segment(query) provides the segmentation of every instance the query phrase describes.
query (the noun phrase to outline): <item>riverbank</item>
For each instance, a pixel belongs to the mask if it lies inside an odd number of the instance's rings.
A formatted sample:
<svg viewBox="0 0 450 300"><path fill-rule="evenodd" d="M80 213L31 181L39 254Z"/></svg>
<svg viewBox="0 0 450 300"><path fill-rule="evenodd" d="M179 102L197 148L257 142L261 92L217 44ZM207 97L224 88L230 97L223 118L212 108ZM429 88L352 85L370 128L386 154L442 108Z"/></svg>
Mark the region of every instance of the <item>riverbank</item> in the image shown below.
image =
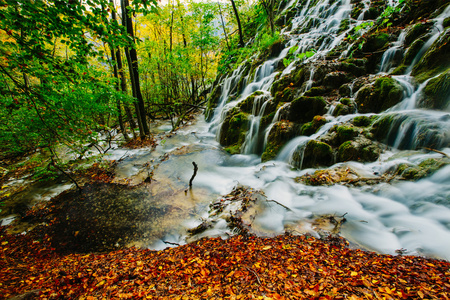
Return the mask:
<svg viewBox="0 0 450 300"><path fill-rule="evenodd" d="M3 226L0 238L0 295L6 299L29 292L30 299L226 299L447 299L450 292L450 262L411 256L399 256L384 255L348 248L345 239L318 240L312 237L283 235L272 238L234 236L227 240L208 238L190 244L158 251L130 248L104 253L74 254L59 255L51 245L51 237L45 235L39 240L35 240L36 235L7 235Z"/></svg>

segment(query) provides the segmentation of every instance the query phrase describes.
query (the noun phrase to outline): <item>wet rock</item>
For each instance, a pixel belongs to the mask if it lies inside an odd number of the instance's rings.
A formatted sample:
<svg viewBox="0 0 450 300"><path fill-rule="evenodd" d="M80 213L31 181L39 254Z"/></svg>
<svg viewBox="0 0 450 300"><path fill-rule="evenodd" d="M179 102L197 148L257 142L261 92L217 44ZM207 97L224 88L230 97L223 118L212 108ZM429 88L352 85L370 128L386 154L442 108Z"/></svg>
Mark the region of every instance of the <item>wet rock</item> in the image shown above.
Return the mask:
<svg viewBox="0 0 450 300"><path fill-rule="evenodd" d="M366 38L366 40L362 47L362 51L365 52L376 52L386 47L389 42L390 38L389 34L388 34L384 32L376 32Z"/></svg>
<svg viewBox="0 0 450 300"><path fill-rule="evenodd" d="M355 100L358 106L358 111L362 113L379 112L383 111L393 106L401 101L403 97L403 87L399 84L392 78L387 76L379 78L375 81L374 85L366 85L361 88L357 93Z"/></svg>
<svg viewBox="0 0 450 300"><path fill-rule="evenodd" d="M301 135L309 136L317 132L317 130L325 124L327 123L327 121L325 117L321 116L315 116L311 122L304 124L301 128Z"/></svg>
<svg viewBox="0 0 450 300"><path fill-rule="evenodd" d="M333 163L333 154L332 147L326 143L314 140L310 140L306 145L305 149L297 149L293 154L292 160L294 165L302 169L311 167L328 166Z"/></svg>
<svg viewBox="0 0 450 300"><path fill-rule="evenodd" d="M317 87L313 87L304 93L305 96L321 96L329 92L329 89L328 89L323 86L319 86Z"/></svg>
<svg viewBox="0 0 450 300"><path fill-rule="evenodd" d="M439 37L425 54L418 64L413 68L412 75L420 82L422 82L429 78L447 70L450 66L450 29L448 29L443 33Z"/></svg>
<svg viewBox="0 0 450 300"><path fill-rule="evenodd" d="M297 90L295 88L291 87L287 87L282 91L276 92L274 99L276 103L281 102L290 102L295 98L297 94Z"/></svg>
<svg viewBox="0 0 450 300"><path fill-rule="evenodd" d="M246 113L251 113L253 108L254 101L257 96L263 95L263 92L259 91L256 91L250 95L245 99L242 101L237 105L241 110L242 111Z"/></svg>
<svg viewBox="0 0 450 300"><path fill-rule="evenodd" d="M356 128L350 125L344 125L339 125L332 129L332 131L334 131L338 134L336 135L338 144L341 144L345 142L354 139L357 135L358 137L359 132L358 128Z"/></svg>
<svg viewBox="0 0 450 300"><path fill-rule="evenodd" d="M446 158L439 158L441 159L434 158L430 158L423 161L417 165L406 164L406 163L399 165L397 169L396 174L400 175L403 179L416 180L429 176L434 173L438 170L447 165L450 164L450 159Z"/></svg>
<svg viewBox="0 0 450 300"><path fill-rule="evenodd" d="M365 116L357 116L359 117L355 117L352 121L352 124L355 126L361 127L365 127L369 126L372 122L372 118Z"/></svg>
<svg viewBox="0 0 450 300"><path fill-rule="evenodd" d="M228 112L226 117L222 125L220 135L219 142L220 140L221 145L225 146L238 145L238 146L242 145L245 140L245 135L248 125L248 114L241 111L239 108L235 107Z"/></svg>
<svg viewBox="0 0 450 300"><path fill-rule="evenodd" d="M423 91L425 97L421 98L418 103L418 107L442 110L449 110L450 104L449 100L450 98L450 69L448 71L440 75L440 76L429 81Z"/></svg>
<svg viewBox="0 0 450 300"><path fill-rule="evenodd" d="M267 145L261 158L262 162L270 160L276 157L276 156L283 146L291 139L297 135L299 130L297 125L291 122L281 121L274 124L269 133L268 138Z"/></svg>
<svg viewBox="0 0 450 300"><path fill-rule="evenodd" d="M354 140L350 140L343 143L339 146L338 153L338 162L353 161L373 161L377 160L381 152L381 147L376 143L364 137L360 136Z"/></svg>
<svg viewBox="0 0 450 300"><path fill-rule="evenodd" d="M336 105L336 107L333 112L333 115L336 116L351 114L356 112L356 104L349 98L341 98L340 101L340 103Z"/></svg>
<svg viewBox="0 0 450 300"><path fill-rule="evenodd" d="M207 108L205 114L205 119L208 121L210 121L213 116L213 112L215 107L217 106L220 96L220 95L222 92L222 85L220 84L221 85L216 85L212 92L210 93L207 104Z"/></svg>
<svg viewBox="0 0 450 300"><path fill-rule="evenodd" d="M289 114L289 120L293 122L300 123L305 123L310 121L317 115L323 115L326 111L325 106L326 108L326 101L320 96L312 97L302 96L292 101Z"/></svg>
<svg viewBox="0 0 450 300"><path fill-rule="evenodd" d="M423 23L422 22L414 25L410 28L405 38L405 45L408 46L412 44L412 43L425 35L429 33L430 30L433 25L433 22L429 22Z"/></svg>
<svg viewBox="0 0 450 300"><path fill-rule="evenodd" d="M324 78L322 84L327 87L332 89L337 88L346 83L350 82L352 78L345 72L339 71L335 71L337 72L332 72L327 74Z"/></svg>

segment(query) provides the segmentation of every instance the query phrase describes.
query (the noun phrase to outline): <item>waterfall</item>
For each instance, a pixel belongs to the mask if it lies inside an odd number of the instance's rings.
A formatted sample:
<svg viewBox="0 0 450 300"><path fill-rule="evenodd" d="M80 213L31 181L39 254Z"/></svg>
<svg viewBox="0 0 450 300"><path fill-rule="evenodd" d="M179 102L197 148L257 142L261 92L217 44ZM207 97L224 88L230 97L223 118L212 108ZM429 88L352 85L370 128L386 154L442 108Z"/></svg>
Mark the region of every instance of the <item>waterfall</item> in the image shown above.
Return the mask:
<svg viewBox="0 0 450 300"><path fill-rule="evenodd" d="M398 40L392 44L392 45L389 49L385 51L382 57L380 69L379 73L389 73L389 72L393 66L393 62L396 57L399 53L403 52L402 46L403 46L406 35L406 31L402 31L398 38Z"/></svg>

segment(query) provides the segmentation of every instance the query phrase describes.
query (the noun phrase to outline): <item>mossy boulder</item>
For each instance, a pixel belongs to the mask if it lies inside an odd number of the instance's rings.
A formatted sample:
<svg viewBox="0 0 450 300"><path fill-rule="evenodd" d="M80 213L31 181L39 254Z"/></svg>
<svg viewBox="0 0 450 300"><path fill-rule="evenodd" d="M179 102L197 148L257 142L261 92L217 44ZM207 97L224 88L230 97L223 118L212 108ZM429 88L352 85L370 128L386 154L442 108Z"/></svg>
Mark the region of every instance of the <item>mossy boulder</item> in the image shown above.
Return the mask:
<svg viewBox="0 0 450 300"><path fill-rule="evenodd" d="M337 140L338 144L341 144L345 142L354 139L357 135L358 137L359 132L358 128L356 128L350 125L347 125L343 124L345 125L340 125L336 126L333 130L336 131L337 135Z"/></svg>
<svg viewBox="0 0 450 300"><path fill-rule="evenodd" d="M402 164L398 167L396 173L405 179L413 180L417 180L431 175L443 167L449 164L450 160L447 158L430 158L423 161L418 165Z"/></svg>
<svg viewBox="0 0 450 300"><path fill-rule="evenodd" d="M274 124L271 129L268 136L267 143L266 147L261 157L262 162L264 162L275 158L278 153L281 149L287 142L298 134L299 130L298 125L291 122L285 121L281 121Z"/></svg>
<svg viewBox="0 0 450 300"><path fill-rule="evenodd" d="M323 142L318 141L314 140L309 140L304 149L297 149L294 153L292 159L295 166L299 168L304 168L324 166L329 166L333 164L333 151L331 146Z"/></svg>
<svg viewBox="0 0 450 300"><path fill-rule="evenodd" d="M360 76L364 75L367 71L366 69L367 59L362 58L364 59L348 59L340 63L337 68L338 71L343 71L355 76Z"/></svg>
<svg viewBox="0 0 450 300"><path fill-rule="evenodd" d="M374 86L368 85L363 86L358 92L355 100L357 104L358 111L362 113L368 113L373 112L378 113L387 109L393 106L401 101L403 97L403 87L392 78L387 76L376 79Z"/></svg>
<svg viewBox="0 0 450 300"><path fill-rule="evenodd" d="M425 23L421 22L417 23L410 28L405 38L405 45L408 46L410 45L421 37L429 32L433 25L433 22L429 22Z"/></svg>
<svg viewBox="0 0 450 300"><path fill-rule="evenodd" d="M222 84L217 84L219 85L216 85L212 92L210 94L208 98L207 106L205 114L205 119L208 121L210 121L213 116L213 113L214 109L217 105L220 98L220 96L222 92Z"/></svg>
<svg viewBox="0 0 450 300"><path fill-rule="evenodd" d="M372 119L370 117L364 116L357 116L352 120L352 124L355 126L361 127L365 127L369 126L372 122Z"/></svg>
<svg viewBox="0 0 450 300"><path fill-rule="evenodd" d="M351 114L356 112L356 106L354 102L349 98L341 98L339 103L336 106L333 112L333 115L336 116Z"/></svg>
<svg viewBox="0 0 450 300"><path fill-rule="evenodd" d="M376 52L382 49L388 45L390 39L390 35L384 32L375 32L367 37L365 42L362 47L362 51L365 52Z"/></svg>
<svg viewBox="0 0 450 300"><path fill-rule="evenodd" d="M237 105L240 109L242 111L246 113L251 113L253 108L255 97L260 96L264 93L260 91L256 91L250 95L245 99L242 101Z"/></svg>
<svg viewBox="0 0 450 300"><path fill-rule="evenodd" d="M370 140L361 136L356 139L347 141L341 144L338 149L338 153L337 158L339 162L352 161L373 161L377 160L381 152L381 148L377 143Z"/></svg>
<svg viewBox="0 0 450 300"><path fill-rule="evenodd" d="M321 116L315 116L312 121L305 124L301 127L301 131L300 134L302 135L309 136L317 132L317 130L325 124L327 123L327 121L325 117Z"/></svg>
<svg viewBox="0 0 450 300"><path fill-rule="evenodd" d="M317 115L323 115L326 111L326 102L323 97L319 96L314 97L302 96L290 102L291 104L288 118L290 121L298 123L305 123L310 121Z"/></svg>
<svg viewBox="0 0 450 300"><path fill-rule="evenodd" d="M345 72L339 71L335 71L337 72L331 72L325 75L324 80L323 78L322 84L326 87L333 89L337 88L346 83L350 82L352 78Z"/></svg>
<svg viewBox="0 0 450 300"><path fill-rule="evenodd" d="M248 125L248 113L242 112L239 108L235 107L228 112L226 117L222 125L220 133L219 141L221 145L226 146L230 146L235 145L239 147L242 145L245 140L245 136Z"/></svg>
<svg viewBox="0 0 450 300"><path fill-rule="evenodd" d="M418 106L421 107L434 109L441 110L448 110L450 106L450 69L438 77L430 80L425 87L423 91L424 98L423 96L418 103Z"/></svg>
<svg viewBox="0 0 450 300"><path fill-rule="evenodd" d="M313 87L309 89L309 90L304 93L305 96L321 96L325 94L330 90L328 89L323 86L316 86L318 87Z"/></svg>
<svg viewBox="0 0 450 300"><path fill-rule="evenodd" d="M295 97L297 93L297 90L294 88L290 86L283 90L275 93L274 100L276 103L281 102L291 102Z"/></svg>
<svg viewBox="0 0 450 300"><path fill-rule="evenodd" d="M418 64L415 65L411 74L420 82L426 81L425 80L445 71L450 68L450 29L448 29L443 33L439 37L425 54Z"/></svg>

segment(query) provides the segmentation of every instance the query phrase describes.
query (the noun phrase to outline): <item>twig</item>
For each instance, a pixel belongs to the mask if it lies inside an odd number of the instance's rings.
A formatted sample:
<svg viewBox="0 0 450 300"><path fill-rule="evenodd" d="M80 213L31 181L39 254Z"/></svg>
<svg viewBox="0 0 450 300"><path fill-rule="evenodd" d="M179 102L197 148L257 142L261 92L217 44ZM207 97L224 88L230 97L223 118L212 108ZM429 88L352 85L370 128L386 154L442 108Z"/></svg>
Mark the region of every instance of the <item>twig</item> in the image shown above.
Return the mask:
<svg viewBox="0 0 450 300"><path fill-rule="evenodd" d="M253 270L250 268L246 267L247 270L251 272L255 275L258 282L261 287L261 282L259 277L257 273Z"/></svg>
<svg viewBox="0 0 450 300"><path fill-rule="evenodd" d="M448 158L450 158L449 155L448 155L445 153L441 151L434 149L425 147L423 148L429 151L432 151L443 155Z"/></svg>
<svg viewBox="0 0 450 300"><path fill-rule="evenodd" d="M283 207L289 211L292 211L290 208L274 200L265 200L268 202L273 202Z"/></svg>
<svg viewBox="0 0 450 300"><path fill-rule="evenodd" d="M189 187L191 190L192 186L192 182L196 175L198 170L198 167L196 163L194 162L192 162L192 163L194 167L194 172L189 182Z"/></svg>
<svg viewBox="0 0 450 300"><path fill-rule="evenodd" d="M176 246L180 246L180 244L166 241L162 240L162 242L164 242L166 244L175 245Z"/></svg>

